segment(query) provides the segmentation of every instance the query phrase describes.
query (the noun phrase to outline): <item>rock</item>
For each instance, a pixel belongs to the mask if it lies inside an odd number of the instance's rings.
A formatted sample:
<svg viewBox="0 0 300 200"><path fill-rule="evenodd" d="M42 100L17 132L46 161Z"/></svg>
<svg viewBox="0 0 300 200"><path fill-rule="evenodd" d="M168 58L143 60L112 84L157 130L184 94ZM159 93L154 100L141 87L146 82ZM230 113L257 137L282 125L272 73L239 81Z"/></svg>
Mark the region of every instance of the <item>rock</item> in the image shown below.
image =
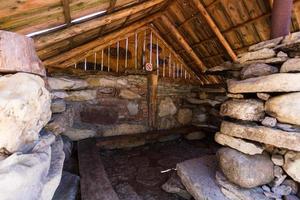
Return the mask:
<svg viewBox="0 0 300 200"><path fill-rule="evenodd" d="M0 43L0 73L7 73L24 72L31 73L43 76L46 76L46 72L44 67L35 50L35 45L33 39L20 34L15 33L1 30L0 35L1 40Z"/></svg>
<svg viewBox="0 0 300 200"><path fill-rule="evenodd" d="M86 80L90 88L106 87L109 88L126 88L130 87L127 80L123 78L112 77L100 76L90 76L92 77L88 77Z"/></svg>
<svg viewBox="0 0 300 200"><path fill-rule="evenodd" d="M273 66L262 63L255 63L247 66L242 69L240 75L241 79L246 79L250 78L263 76L272 74L277 73L279 72L278 68Z"/></svg>
<svg viewBox="0 0 300 200"><path fill-rule="evenodd" d="M64 98L67 100L70 101L86 101L93 100L97 98L97 91L95 90L80 90L82 91L78 91L68 92L68 96Z"/></svg>
<svg viewBox="0 0 300 200"><path fill-rule="evenodd" d="M277 122L276 118L269 117L265 117L262 122L262 125L269 127L275 127L277 123Z"/></svg>
<svg viewBox="0 0 300 200"><path fill-rule="evenodd" d="M205 200L203 199L212 200L228 200L221 191L215 181L215 176L217 165L217 161L215 156L205 156L191 160L188 160L181 163L177 164L177 173L188 192L197 200Z"/></svg>
<svg viewBox="0 0 300 200"><path fill-rule="evenodd" d="M222 187L222 192L231 200L270 200L263 194L263 190L260 188L259 187L250 189L242 188L228 181L224 175L221 172L217 171L216 174L216 181L218 185ZM225 188L225 192L224 190Z"/></svg>
<svg viewBox="0 0 300 200"><path fill-rule="evenodd" d="M294 181L290 179L286 179L282 184L283 185L290 186L292 189L291 194L295 194L295 196L298 192L298 188L299 188L297 183Z"/></svg>
<svg viewBox="0 0 300 200"><path fill-rule="evenodd" d="M92 130L82 129L71 128L69 128L62 134L68 137L73 141L77 141L89 138L97 136L96 135L96 131Z"/></svg>
<svg viewBox="0 0 300 200"><path fill-rule="evenodd" d="M257 155L247 155L233 149L229 148L222 148L217 152L220 167L225 176L229 179L228 180L244 188L251 188L259 186L266 184L270 182L274 179L273 168L273 164L268 155L263 154Z"/></svg>
<svg viewBox="0 0 300 200"><path fill-rule="evenodd" d="M190 123L191 123L193 115L193 114L192 110L185 108L183 109L179 109L177 116L177 118L178 122L182 124L182 125L186 125Z"/></svg>
<svg viewBox="0 0 300 200"><path fill-rule="evenodd" d="M159 120L158 125L159 130L166 130L174 128L179 126L180 124L176 121L175 117L171 116L166 116L168 117L164 117Z"/></svg>
<svg viewBox="0 0 300 200"><path fill-rule="evenodd" d="M227 84L229 92L234 93L248 93L269 92L291 92L300 91L300 85L294 83L298 83L300 80L300 73L288 74L290 73L280 73L276 74L271 75L254 78L252 78L240 81L230 80L227 81Z"/></svg>
<svg viewBox="0 0 300 200"><path fill-rule="evenodd" d="M300 133L294 132L288 132L276 129L264 127L265 126L248 125L244 124L233 123L225 121L223 121L221 125L221 130L220 132L227 135L235 137L254 141L267 144L272 145L279 148L283 148L291 150L300 151Z"/></svg>
<svg viewBox="0 0 300 200"><path fill-rule="evenodd" d="M143 125L131 124L118 124L120 125L115 125L113 126L109 129L104 131L102 136L107 137L111 136L124 135L130 135L134 134L143 133L148 131L148 129L147 127Z"/></svg>
<svg viewBox="0 0 300 200"><path fill-rule="evenodd" d="M171 98L168 97L166 98L160 102L159 107L159 114L158 112L159 117L162 117L170 115L175 115L177 111L177 108L173 102Z"/></svg>
<svg viewBox="0 0 300 200"><path fill-rule="evenodd" d="M127 107L128 111L131 116L137 115L139 111L139 104L134 102L129 102L127 105Z"/></svg>
<svg viewBox="0 0 300 200"><path fill-rule="evenodd" d="M280 38L277 38L261 42L257 44L250 46L248 50L251 51L257 51L265 48L269 48L270 49L276 47L283 39L283 37L278 37Z"/></svg>
<svg viewBox="0 0 300 200"><path fill-rule="evenodd" d="M264 150L264 149L261 145L250 142L240 139L225 135L221 133L216 133L215 136L215 141L222 145L231 147L243 153L251 155L262 154Z"/></svg>
<svg viewBox="0 0 300 200"><path fill-rule="evenodd" d="M263 190L267 192L271 192L271 190L267 185L263 185L262 188Z"/></svg>
<svg viewBox="0 0 300 200"><path fill-rule="evenodd" d="M298 58L292 58L294 59L290 59L285 62L281 67L280 71L281 73L294 72L299 72L300 70L300 66L299 68L300 63L300 59Z"/></svg>
<svg viewBox="0 0 300 200"><path fill-rule="evenodd" d="M239 55L239 57L237 61L240 63L244 63L248 61L255 60L265 59L274 57L276 54L274 50L266 48L264 48L256 51L243 53L244 54Z"/></svg>
<svg viewBox="0 0 300 200"><path fill-rule="evenodd" d="M300 125L300 102L299 100L300 96L300 92L296 93L292 93L278 96L272 98L267 101L265 105L266 111L268 114L274 117L279 121L285 123Z"/></svg>
<svg viewBox="0 0 300 200"><path fill-rule="evenodd" d="M288 56L289 55L281 51L280 51L277 53L277 57L282 58L287 58Z"/></svg>
<svg viewBox="0 0 300 200"><path fill-rule="evenodd" d="M293 132L300 132L300 127L295 125L287 124L277 123L276 127L279 129L284 130L282 131Z"/></svg>
<svg viewBox="0 0 300 200"><path fill-rule="evenodd" d="M200 140L206 137L206 134L204 132L198 131L197 132L193 132L188 134L184 136L185 139L190 140Z"/></svg>
<svg viewBox="0 0 300 200"><path fill-rule="evenodd" d="M243 100L237 99L231 99L222 104L220 110L220 114L223 116L228 116L237 119L252 121L257 121L261 120L264 116L264 103L261 101L253 99L241 99Z"/></svg>
<svg viewBox="0 0 300 200"><path fill-rule="evenodd" d="M274 166L274 175L277 179L278 178L283 176L283 169L279 166Z"/></svg>
<svg viewBox="0 0 300 200"><path fill-rule="evenodd" d="M244 63L243 64L243 65L250 64L261 63L273 65L280 65L287 61L288 59L288 57L273 57L271 58L264 59L258 60L254 60L248 61Z"/></svg>
<svg viewBox="0 0 300 200"><path fill-rule="evenodd" d="M58 100L53 100L51 104L51 109L52 113L60 113L64 112L66 108L66 104L64 100L62 99L56 99Z"/></svg>
<svg viewBox="0 0 300 200"><path fill-rule="evenodd" d="M12 153L18 151L22 151L26 145L39 139L39 133L43 127L47 124L51 117L51 112L50 108L51 104L50 93L46 90L44 80L37 75L22 73L18 73L13 75L0 76L0 112L0 149L5 148L7 151Z"/></svg>
<svg viewBox="0 0 300 200"><path fill-rule="evenodd" d="M276 165L279 166L283 166L284 164L284 159L282 155L277 154L273 154L271 157L272 162Z"/></svg>
<svg viewBox="0 0 300 200"><path fill-rule="evenodd" d="M283 185L279 185L281 186L273 187L272 186L272 191L276 194L280 196L286 196L291 194L292 190L293 189L289 186Z"/></svg>
<svg viewBox="0 0 300 200"><path fill-rule="evenodd" d="M300 200L297 196L293 195L287 195L289 196L284 196L284 198L282 199L287 200Z"/></svg>
<svg viewBox="0 0 300 200"><path fill-rule="evenodd" d="M77 194L78 192L80 179L79 176L72 174L66 171L63 171L61 180L59 185L53 197L54 200L76 200Z"/></svg>
<svg viewBox="0 0 300 200"><path fill-rule="evenodd" d="M239 99L243 99L244 97L244 95L242 94L237 94L227 93L227 95L226 96L230 98Z"/></svg>
<svg viewBox="0 0 300 200"><path fill-rule="evenodd" d="M269 184L270 186L277 187L281 185L287 177L286 175L282 175L282 176L277 177L270 183Z"/></svg>
<svg viewBox="0 0 300 200"><path fill-rule="evenodd" d="M187 192L185 188L182 184L179 177L175 174L172 174L171 176L165 184L163 184L161 188L166 192L174 194L176 194L181 197L188 200L192 198L192 196Z"/></svg>
<svg viewBox="0 0 300 200"><path fill-rule="evenodd" d="M52 100L59 99L63 99L67 97L68 97L68 96L67 92L63 91L52 91L51 94L51 98Z"/></svg>
<svg viewBox="0 0 300 200"><path fill-rule="evenodd" d="M190 104L203 105L207 104L212 106L213 107L214 107L222 103L222 102L214 100L206 99L207 100L202 100L194 98L189 98L187 99L186 99Z"/></svg>
<svg viewBox="0 0 300 200"><path fill-rule="evenodd" d="M120 92L119 96L124 99L134 100L135 99L139 99L142 97L138 94L137 94L134 92L128 89L122 89Z"/></svg>
<svg viewBox="0 0 300 200"><path fill-rule="evenodd" d="M142 200L142 198L136 193L134 189L129 183L125 182L126 183L121 183L115 186L116 193L117 193L119 198L123 200Z"/></svg>
<svg viewBox="0 0 300 200"><path fill-rule="evenodd" d="M281 196L277 194L270 192L264 192L264 194L268 199L272 199L281 200Z"/></svg>
<svg viewBox="0 0 300 200"><path fill-rule="evenodd" d="M88 85L86 81L81 79L73 79L65 77L48 77L48 84L51 90L76 90L83 89L87 88Z"/></svg>
<svg viewBox="0 0 300 200"><path fill-rule="evenodd" d="M262 100L265 101L266 101L270 98L270 94L264 93L257 93L257 97Z"/></svg>
<svg viewBox="0 0 300 200"><path fill-rule="evenodd" d="M300 183L300 153L298 153L290 151L285 154L285 163L283 167L283 168L285 171L291 178L299 183Z"/></svg>

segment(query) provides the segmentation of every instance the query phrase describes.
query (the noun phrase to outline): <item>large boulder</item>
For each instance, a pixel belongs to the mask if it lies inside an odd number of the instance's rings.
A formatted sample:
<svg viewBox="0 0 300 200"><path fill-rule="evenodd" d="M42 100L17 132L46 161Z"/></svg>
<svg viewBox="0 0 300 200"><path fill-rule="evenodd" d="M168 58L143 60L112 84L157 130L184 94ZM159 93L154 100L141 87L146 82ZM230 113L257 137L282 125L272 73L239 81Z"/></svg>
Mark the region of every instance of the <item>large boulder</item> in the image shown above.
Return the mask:
<svg viewBox="0 0 300 200"><path fill-rule="evenodd" d="M51 117L51 109L50 111L51 101L50 94L45 87L43 79L35 75L23 73L18 73L13 75L8 75L0 77L0 149L5 149L10 152L21 151L25 146L27 144L38 140L40 130L47 124Z"/></svg>
<svg viewBox="0 0 300 200"><path fill-rule="evenodd" d="M248 93L269 92L291 92L300 91L300 84L295 84L300 81L300 73L288 74L290 73L279 73L275 74L248 79L240 81L232 80L228 80L227 83L228 88L229 92L234 93Z"/></svg>
<svg viewBox="0 0 300 200"><path fill-rule="evenodd" d="M300 125L300 104L299 97L300 99L300 94L299 92L297 93L292 93L274 97L268 100L265 105L266 111L268 114L274 117L280 122L298 125Z"/></svg>
<svg viewBox="0 0 300 200"><path fill-rule="evenodd" d="M273 74L278 72L279 71L278 68L273 66L262 63L255 63L247 66L242 69L240 75L241 79L245 79L262 76Z"/></svg>
<svg viewBox="0 0 300 200"><path fill-rule="evenodd" d="M230 181L244 188L251 188L270 183L274 179L273 168L274 166L269 156L264 154L256 155L250 155L244 154L236 150L229 148L221 148L217 153L221 170L228 179Z"/></svg>
<svg viewBox="0 0 300 200"><path fill-rule="evenodd" d="M300 183L300 155L299 151L298 153L290 151L285 154L285 163L283 167L286 173L292 178L299 183Z"/></svg>
<svg viewBox="0 0 300 200"><path fill-rule="evenodd" d="M171 98L167 97L165 99L161 100L160 104L159 105L159 114L158 112L159 117L164 117L170 115L175 115L177 111L177 108Z"/></svg>
<svg viewBox="0 0 300 200"><path fill-rule="evenodd" d="M223 116L228 116L237 119L252 121L257 121L261 120L264 116L265 115L264 110L264 103L261 101L253 99L246 99L248 100L240 99L231 99L222 104L220 110L220 114Z"/></svg>

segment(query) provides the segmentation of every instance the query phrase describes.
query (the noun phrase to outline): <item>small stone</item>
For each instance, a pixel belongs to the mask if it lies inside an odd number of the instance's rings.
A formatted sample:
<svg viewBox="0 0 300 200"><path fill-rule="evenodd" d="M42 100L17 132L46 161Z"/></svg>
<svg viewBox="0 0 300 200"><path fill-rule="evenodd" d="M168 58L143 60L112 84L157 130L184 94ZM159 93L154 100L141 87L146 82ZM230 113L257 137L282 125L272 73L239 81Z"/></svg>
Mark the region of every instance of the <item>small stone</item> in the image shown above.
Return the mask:
<svg viewBox="0 0 300 200"><path fill-rule="evenodd" d="M68 137L73 141L77 141L89 138L97 136L96 135L96 131L92 130L82 129L71 128L69 128L62 134Z"/></svg>
<svg viewBox="0 0 300 200"><path fill-rule="evenodd" d="M290 186L292 189L291 194L295 194L295 196L298 192L298 188L299 188L297 183L294 181L290 179L286 179L282 184L283 185Z"/></svg>
<svg viewBox="0 0 300 200"><path fill-rule="evenodd" d="M273 187L272 186L272 191L276 194L282 196L286 196L291 194L292 190L293 189L289 186L283 185L279 185L281 186Z"/></svg>
<svg viewBox="0 0 300 200"><path fill-rule="evenodd" d="M227 93L226 96L230 98L239 99L243 99L244 97L244 95L242 94L237 94Z"/></svg>
<svg viewBox="0 0 300 200"><path fill-rule="evenodd" d="M285 171L291 178L299 183L300 183L300 155L299 151L298 153L290 151L285 154L285 163L283 167L283 168Z"/></svg>
<svg viewBox="0 0 300 200"><path fill-rule="evenodd" d="M193 114L192 110L186 108L184 109L179 109L177 116L177 118L178 122L182 124L182 125L186 125L190 123L192 120Z"/></svg>
<svg viewBox="0 0 300 200"><path fill-rule="evenodd" d="M127 105L127 107L129 114L133 116L138 114L139 110L139 104L134 102L129 102Z"/></svg>
<svg viewBox="0 0 300 200"><path fill-rule="evenodd" d="M290 59L285 62L281 67L280 71L281 73L294 72L299 72L300 70L300 59L298 58L292 58L294 59Z"/></svg>
<svg viewBox="0 0 300 200"><path fill-rule="evenodd" d="M278 178L283 176L283 169L282 168L278 166L274 166L274 176Z"/></svg>
<svg viewBox="0 0 300 200"><path fill-rule="evenodd" d="M274 50L266 48L264 48L256 51L243 53L244 54L239 55L238 62L240 63L244 63L248 61L255 60L265 59L274 57L276 54Z"/></svg>
<svg viewBox="0 0 300 200"><path fill-rule="evenodd" d="M238 185L244 188L251 188L259 186L264 185L271 182L274 178L273 169L273 164L269 156L264 154L254 155L250 155L244 154L236 150L229 148L221 148L217 153L219 161L219 165L222 171L229 181Z"/></svg>
<svg viewBox="0 0 300 200"><path fill-rule="evenodd" d="M262 125L269 127L275 127L277 123L277 122L276 118L270 117L265 117L262 122Z"/></svg>
<svg viewBox="0 0 300 200"><path fill-rule="evenodd" d="M240 139L225 135L221 133L216 133L215 136L215 141L222 145L228 146L237 150L243 153L251 155L261 154L263 153L264 149L261 145L250 142Z"/></svg>
<svg viewBox="0 0 300 200"><path fill-rule="evenodd" d="M275 154L274 153L271 157L272 162L276 165L279 166L283 166L284 164L284 159L282 155Z"/></svg>
<svg viewBox="0 0 300 200"><path fill-rule="evenodd" d="M288 56L289 55L281 51L280 50L277 54L277 57L283 58L287 58Z"/></svg>
<svg viewBox="0 0 300 200"><path fill-rule="evenodd" d="M270 98L270 94L264 93L257 93L257 97L262 100L265 101L266 101Z"/></svg>
<svg viewBox="0 0 300 200"><path fill-rule="evenodd" d="M198 131L197 132L193 132L188 134L184 136L185 139L190 140L200 140L206 137L206 134L204 132Z"/></svg>
<svg viewBox="0 0 300 200"><path fill-rule="evenodd" d="M276 177L270 184L271 186L276 187L280 186L284 181L287 177L287 175L283 175L280 177Z"/></svg>
<svg viewBox="0 0 300 200"><path fill-rule="evenodd" d="M168 97L166 98L160 102L159 107L159 114L158 112L159 117L162 117L170 115L175 115L177 111L177 108L171 98Z"/></svg>
<svg viewBox="0 0 300 200"><path fill-rule="evenodd" d="M165 116L167 117L163 117L159 120L158 125L159 130L166 130L174 128L180 126L180 125L177 121L174 116Z"/></svg>
<svg viewBox="0 0 300 200"><path fill-rule="evenodd" d="M277 123L277 126L276 127L282 130L289 132L300 132L300 127L298 126L289 124Z"/></svg>
<svg viewBox="0 0 300 200"><path fill-rule="evenodd" d="M257 63L255 64L251 64L247 66L242 69L240 74L241 78L241 79L245 79L262 76L268 75L276 73L278 73L278 68L273 66L261 63Z"/></svg>
<svg viewBox="0 0 300 200"><path fill-rule="evenodd" d="M51 109L52 113L60 113L64 112L66 108L66 104L64 100L62 99L56 99L58 100L53 100L51 104Z"/></svg>
<svg viewBox="0 0 300 200"><path fill-rule="evenodd" d="M237 119L252 121L257 121L261 120L264 116L264 103L261 101L253 99L232 99L227 101L222 104L220 110L220 114L223 116L228 116Z"/></svg>
<svg viewBox="0 0 300 200"><path fill-rule="evenodd" d="M119 96L124 99L128 99L132 100L136 99L140 99L142 97L138 94L137 94L130 90L126 89L122 89L120 92Z"/></svg>
<svg viewBox="0 0 300 200"><path fill-rule="evenodd" d="M263 190L267 192L271 192L271 190L267 185L263 185L262 188Z"/></svg>

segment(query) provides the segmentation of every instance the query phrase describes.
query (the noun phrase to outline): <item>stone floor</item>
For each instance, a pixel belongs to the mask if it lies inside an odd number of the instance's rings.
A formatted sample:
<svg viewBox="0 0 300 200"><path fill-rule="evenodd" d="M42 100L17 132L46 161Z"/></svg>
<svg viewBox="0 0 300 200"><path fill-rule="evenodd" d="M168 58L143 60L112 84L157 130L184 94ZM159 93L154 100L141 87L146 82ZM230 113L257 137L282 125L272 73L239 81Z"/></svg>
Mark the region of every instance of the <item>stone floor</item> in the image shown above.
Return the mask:
<svg viewBox="0 0 300 200"><path fill-rule="evenodd" d="M102 160L109 178L114 188L121 200L181 200L182 198L174 194L170 194L163 191L161 187L175 171L171 170L170 172L162 173L160 172L169 169L175 169L177 163L204 155L214 154L217 146L210 141L196 141L178 140L176 141L152 144L127 150L101 150L100 152Z"/></svg>

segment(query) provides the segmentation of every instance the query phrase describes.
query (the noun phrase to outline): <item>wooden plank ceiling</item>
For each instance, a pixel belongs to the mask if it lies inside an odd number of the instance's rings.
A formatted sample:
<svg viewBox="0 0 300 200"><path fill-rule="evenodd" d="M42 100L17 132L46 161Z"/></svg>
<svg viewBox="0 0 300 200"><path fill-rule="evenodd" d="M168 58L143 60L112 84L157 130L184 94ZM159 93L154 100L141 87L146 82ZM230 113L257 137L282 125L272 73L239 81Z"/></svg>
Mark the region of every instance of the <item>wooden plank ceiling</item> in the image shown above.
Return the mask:
<svg viewBox="0 0 300 200"><path fill-rule="evenodd" d="M187 65L199 75L207 68L213 67L229 60L233 60L236 54L246 51L249 46L260 42L269 39L271 7L270 0L49 0L45 1L35 0L0 0L0 29L31 35L35 32L47 29L53 30L33 37L39 57L46 63L50 60L96 39L125 28L135 23L142 23L145 18L149 20L154 15L163 15L163 17L156 17L146 23L152 24L162 37L182 58ZM300 0L295 0L292 19L291 32L299 31L300 21ZM86 19L79 19L86 16Z"/></svg>

